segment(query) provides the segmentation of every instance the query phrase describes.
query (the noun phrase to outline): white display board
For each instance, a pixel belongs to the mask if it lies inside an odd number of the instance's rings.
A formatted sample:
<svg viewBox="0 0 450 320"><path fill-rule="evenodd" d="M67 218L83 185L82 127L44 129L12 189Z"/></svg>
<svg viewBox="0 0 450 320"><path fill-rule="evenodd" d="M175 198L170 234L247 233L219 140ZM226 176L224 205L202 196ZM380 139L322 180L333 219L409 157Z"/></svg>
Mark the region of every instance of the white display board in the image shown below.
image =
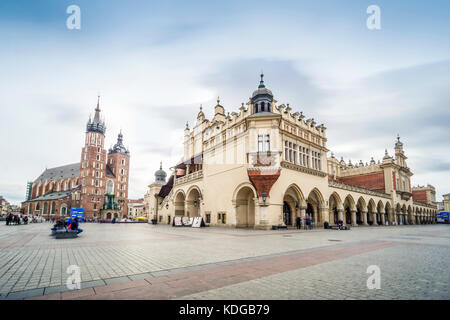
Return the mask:
<svg viewBox="0 0 450 320"><path fill-rule="evenodd" d="M182 224L185 226L191 226L192 224L191 218L184 216L182 218Z"/></svg>
<svg viewBox="0 0 450 320"><path fill-rule="evenodd" d="M202 217L195 217L192 224L192 227L199 228L201 227L202 223Z"/></svg>
<svg viewBox="0 0 450 320"><path fill-rule="evenodd" d="M183 226L182 219L182 217L175 217L174 220L175 226Z"/></svg>

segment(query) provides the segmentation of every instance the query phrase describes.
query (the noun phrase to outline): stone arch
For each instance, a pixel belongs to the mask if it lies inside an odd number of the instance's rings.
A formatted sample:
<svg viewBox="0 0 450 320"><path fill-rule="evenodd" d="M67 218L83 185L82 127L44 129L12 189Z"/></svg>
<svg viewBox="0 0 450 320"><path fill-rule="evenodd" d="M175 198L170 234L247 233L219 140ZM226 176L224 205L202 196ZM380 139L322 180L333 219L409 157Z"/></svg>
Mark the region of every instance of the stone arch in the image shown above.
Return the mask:
<svg viewBox="0 0 450 320"><path fill-rule="evenodd" d="M356 206L356 224L359 225L367 225L367 204L365 199L361 196L358 199Z"/></svg>
<svg viewBox="0 0 450 320"><path fill-rule="evenodd" d="M256 190L252 184L248 182L244 182L244 183L239 184L235 189L233 193L232 200L232 201L234 205L237 198L237 195L240 190L245 187L251 188L253 192L255 197L258 197L257 191Z"/></svg>
<svg viewBox="0 0 450 320"><path fill-rule="evenodd" d="M251 228L255 226L255 205L256 193L253 187L246 185L238 186L235 191L235 198L234 203L235 207L236 227L241 228Z"/></svg>
<svg viewBox="0 0 450 320"><path fill-rule="evenodd" d="M176 191L173 199L174 199L175 216L184 216L185 214L185 206L186 196L183 190L182 189L178 189L180 190Z"/></svg>
<svg viewBox="0 0 450 320"><path fill-rule="evenodd" d="M409 224L413 224L414 222L414 216L413 211L411 205L408 205L407 209L406 213L407 211L407 216L408 222Z"/></svg>
<svg viewBox="0 0 450 320"><path fill-rule="evenodd" d="M342 201L338 193L334 192L330 195L328 204L329 210L329 223L333 225L337 225L339 220L340 220L339 213L340 211L342 215L343 210L343 206Z"/></svg>
<svg viewBox="0 0 450 320"><path fill-rule="evenodd" d="M371 197L368 203L367 208L368 214L367 212L368 218L368 224L371 225L377 225L377 207L374 200Z"/></svg>
<svg viewBox="0 0 450 320"><path fill-rule="evenodd" d="M391 225L394 220L392 206L391 208L391 203L388 201L387 201L384 207L385 211L385 216L387 216L387 220L390 225Z"/></svg>
<svg viewBox="0 0 450 320"><path fill-rule="evenodd" d="M186 193L186 198L187 212L187 216L192 217L198 217L202 214L200 214L200 210L202 195L200 188L195 185L190 187Z"/></svg>
<svg viewBox="0 0 450 320"><path fill-rule="evenodd" d="M295 184L291 184L286 190L283 196L283 202L282 213L283 221L285 225L294 226L296 222L296 218L301 216L300 210L305 210L307 207L307 205L302 192L300 188Z"/></svg>
<svg viewBox="0 0 450 320"><path fill-rule="evenodd" d="M319 219L319 215L320 213L322 208L324 208L324 200L322 195L320 191L316 188L315 188L310 191L310 192L307 199L306 200L306 219L312 221L314 224L314 226L319 226L319 224L323 223L323 217Z"/></svg>
<svg viewBox="0 0 450 320"><path fill-rule="evenodd" d="M344 209L343 216L343 221L345 225L351 225L354 219L354 217L352 217L352 212L354 212L356 211L356 207L354 198L353 198L349 193L344 200L343 205L343 211Z"/></svg>

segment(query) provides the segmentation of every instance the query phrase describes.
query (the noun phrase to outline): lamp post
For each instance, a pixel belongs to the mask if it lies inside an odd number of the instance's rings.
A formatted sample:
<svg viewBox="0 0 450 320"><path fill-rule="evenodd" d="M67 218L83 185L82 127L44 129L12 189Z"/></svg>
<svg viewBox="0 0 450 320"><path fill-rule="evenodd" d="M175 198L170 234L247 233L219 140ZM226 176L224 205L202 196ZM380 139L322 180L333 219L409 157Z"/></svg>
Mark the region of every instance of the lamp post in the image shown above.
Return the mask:
<svg viewBox="0 0 450 320"><path fill-rule="evenodd" d="M264 191L263 190L262 197L264 203L265 203L267 198L267 193Z"/></svg>

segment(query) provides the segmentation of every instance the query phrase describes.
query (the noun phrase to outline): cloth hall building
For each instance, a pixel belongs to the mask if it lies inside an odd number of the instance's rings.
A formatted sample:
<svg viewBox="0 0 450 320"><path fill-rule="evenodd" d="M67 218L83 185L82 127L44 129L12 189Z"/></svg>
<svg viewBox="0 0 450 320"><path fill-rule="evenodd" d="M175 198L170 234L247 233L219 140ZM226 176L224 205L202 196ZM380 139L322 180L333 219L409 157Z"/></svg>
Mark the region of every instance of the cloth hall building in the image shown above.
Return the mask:
<svg viewBox="0 0 450 320"><path fill-rule="evenodd" d="M433 186L413 188L411 184L412 171L407 165L407 157L399 136L395 142L394 153L390 155L387 149L381 161L372 160L368 163L345 163L343 159L339 160L332 154L328 157L326 127L312 119L306 119L302 113L294 112L289 105L278 105L273 94L265 85L262 74L260 84L246 104L242 104L238 112L226 113L218 98L211 121L206 119L201 106L194 126L190 128L187 123L184 133L184 156L176 166L166 182L166 174L161 168L155 174L155 182L151 184L145 197L145 205L150 219L155 219L160 223L171 224L175 216L202 217L208 225L268 229L274 226L294 226L297 217L310 218L316 227L321 227L326 222L334 226L341 219L345 225L359 226L366 225L393 225L434 223L436 215L435 191Z"/></svg>
<svg viewBox="0 0 450 320"><path fill-rule="evenodd" d="M120 131L116 144L107 152L104 147L106 128L105 124L100 115L100 106L98 100L93 119L89 118L86 127L85 141L82 148L80 162L53 168L47 169L35 180L27 186L27 200L21 204L24 213L35 216L41 216L45 218L52 218L69 215L71 208L84 208L86 219L98 218L109 219L126 217L128 212L127 208L130 154L123 144L123 136Z"/></svg>

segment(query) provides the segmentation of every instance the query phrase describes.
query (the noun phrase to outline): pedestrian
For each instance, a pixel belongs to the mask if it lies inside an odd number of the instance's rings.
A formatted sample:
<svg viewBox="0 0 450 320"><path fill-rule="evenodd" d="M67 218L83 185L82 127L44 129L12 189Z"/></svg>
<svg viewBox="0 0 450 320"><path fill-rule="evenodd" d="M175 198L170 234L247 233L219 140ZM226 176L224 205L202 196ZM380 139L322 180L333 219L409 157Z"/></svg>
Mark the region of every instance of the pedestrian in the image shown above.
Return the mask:
<svg viewBox="0 0 450 320"><path fill-rule="evenodd" d="M301 219L302 218L298 217L296 219L296 225L297 229L300 229L301 227Z"/></svg>

